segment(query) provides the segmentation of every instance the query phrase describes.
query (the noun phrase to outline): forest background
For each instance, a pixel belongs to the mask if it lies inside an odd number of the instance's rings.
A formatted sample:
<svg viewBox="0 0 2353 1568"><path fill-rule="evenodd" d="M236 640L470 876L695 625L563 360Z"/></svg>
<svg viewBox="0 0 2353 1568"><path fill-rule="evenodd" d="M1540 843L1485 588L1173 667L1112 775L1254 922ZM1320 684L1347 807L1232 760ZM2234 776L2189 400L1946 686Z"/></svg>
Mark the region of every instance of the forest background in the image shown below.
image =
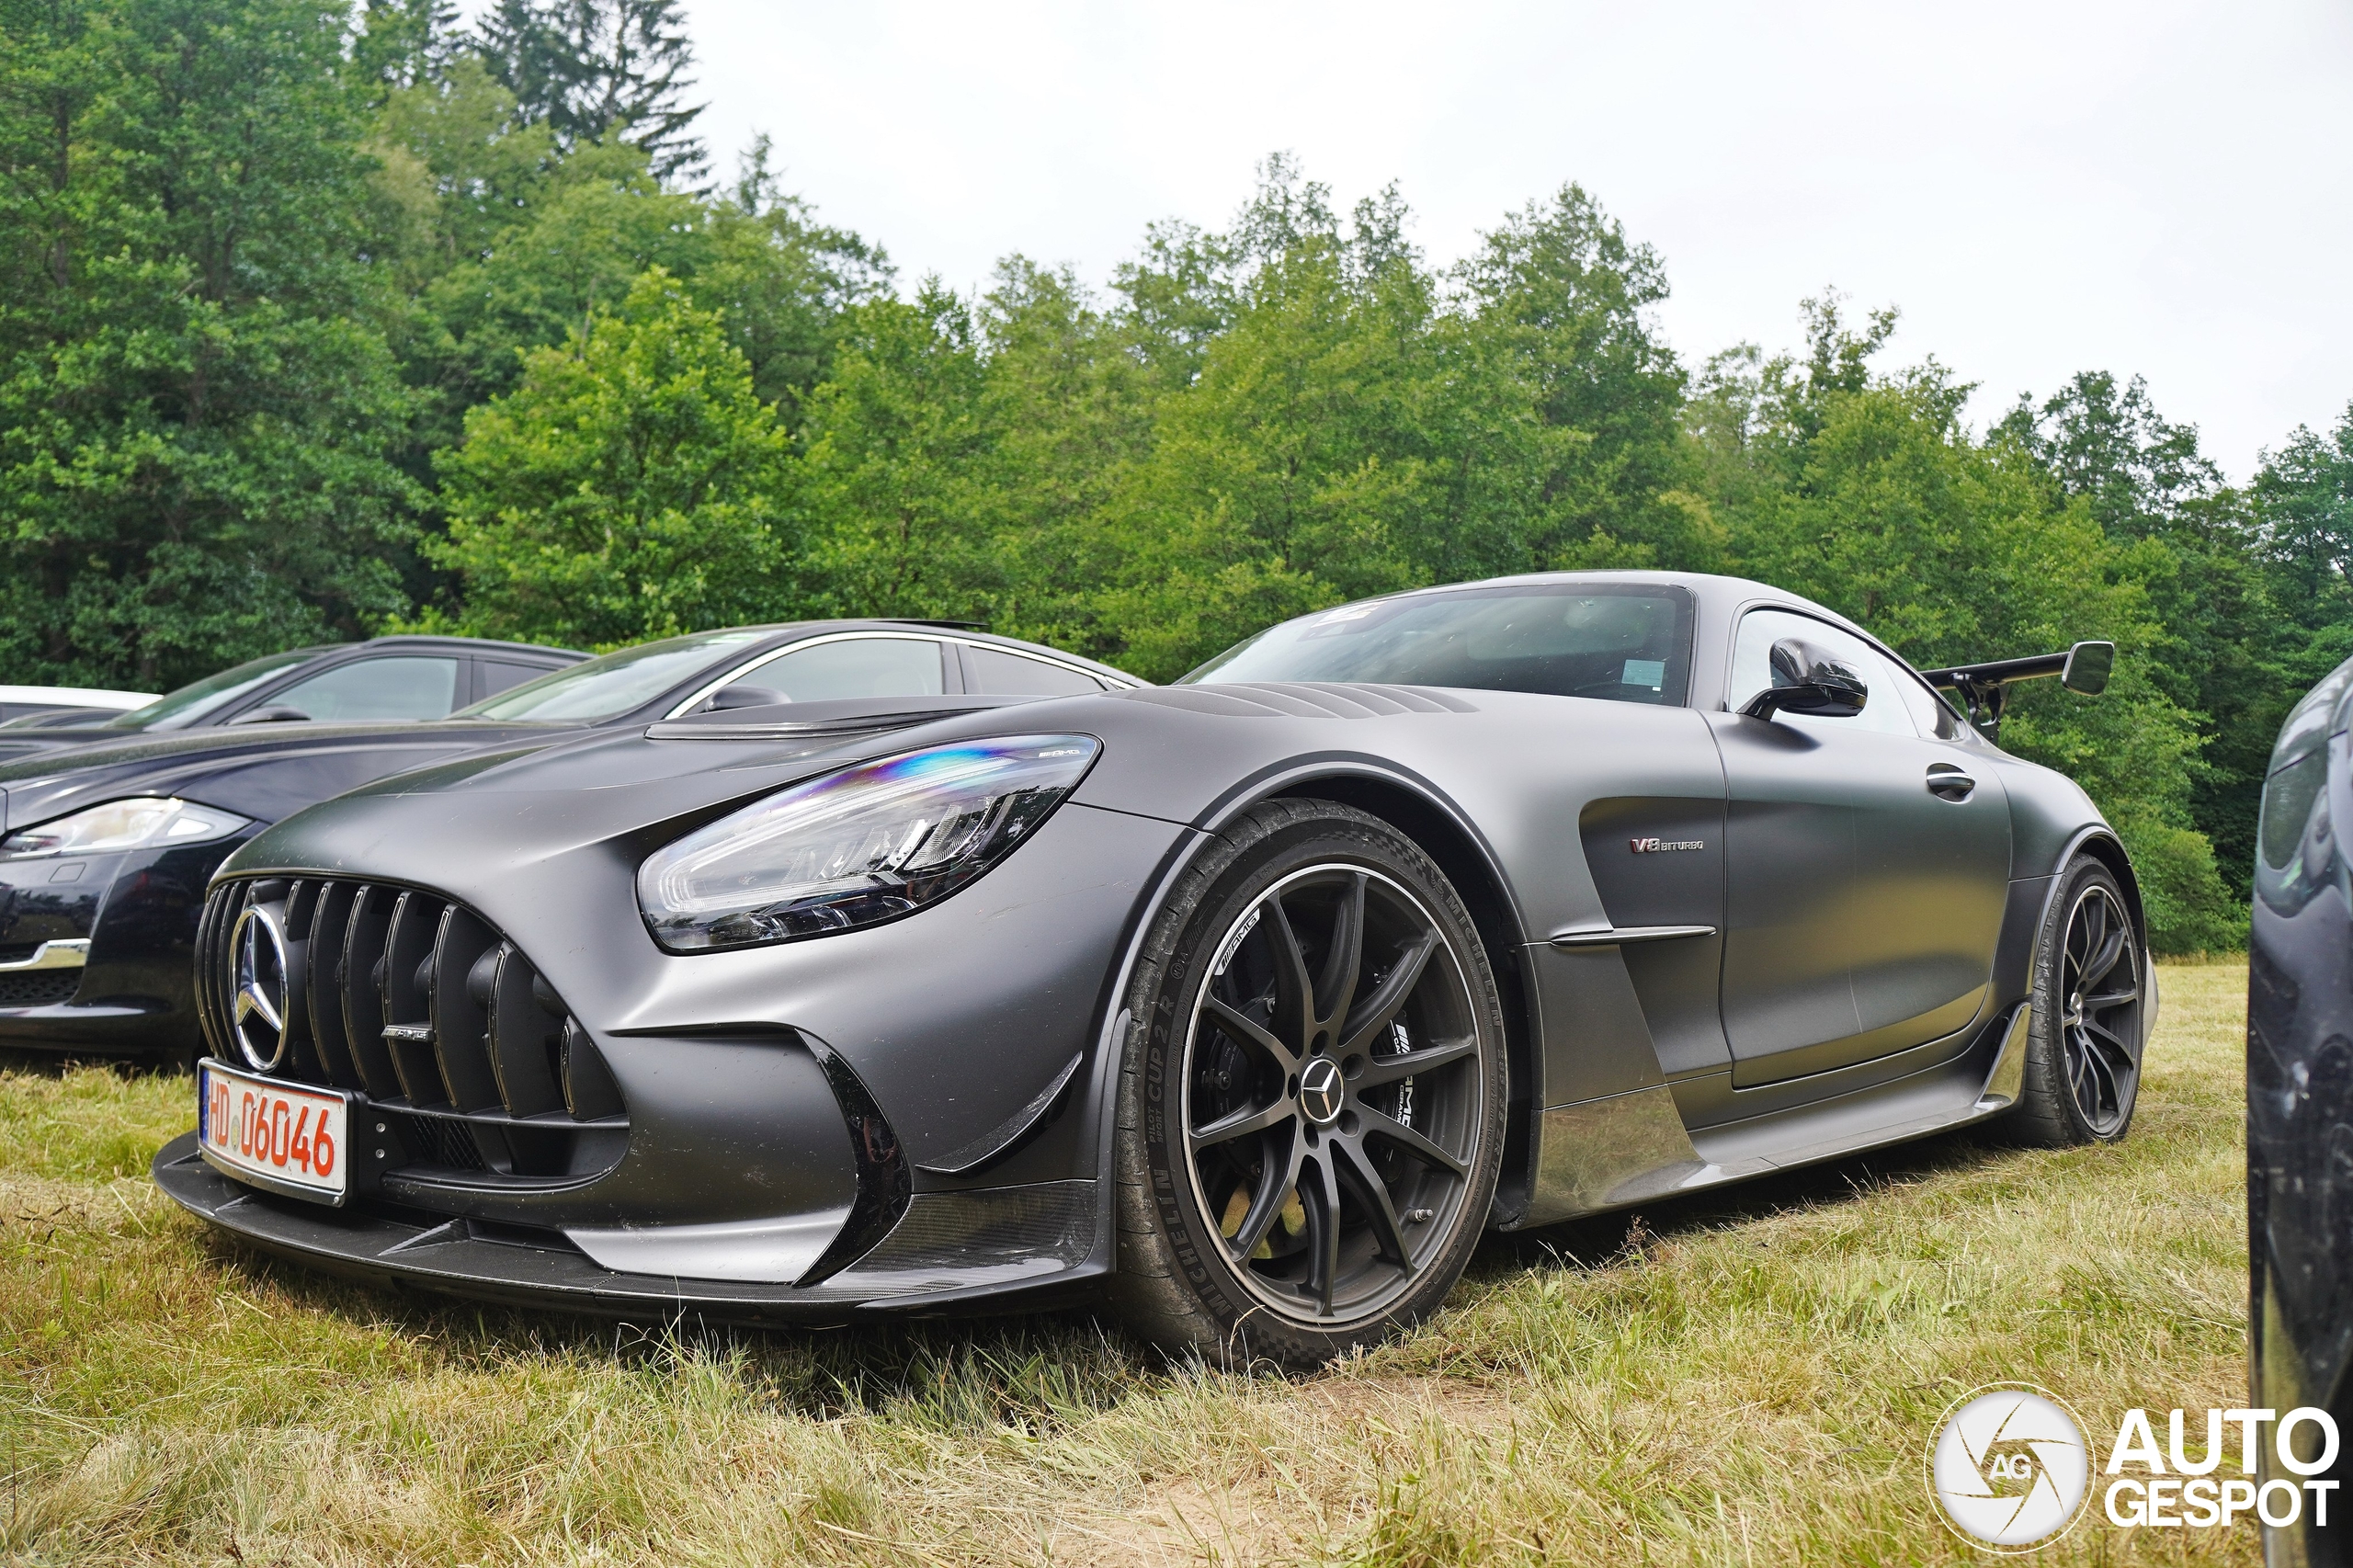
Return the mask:
<svg viewBox="0 0 2353 1568"><path fill-rule="evenodd" d="M763 144L718 179L694 131L690 51L674 0L500 0L472 27L430 0L0 0L0 668L7 680L165 688L243 658L301 642L425 628L603 649L701 626L841 614L967 619L1167 679L1271 621L1349 597L1500 573L1620 565L1740 572L1810 595L1857 619L1923 666L2116 640L2120 673L2097 702L2036 688L2012 707L2005 745L2078 777L2128 840L2165 949L2241 946L2263 762L2286 706L2353 650L2353 421L2285 433L2249 483L2233 485L2136 381L2097 368L1973 428L1955 369L1889 362L1893 310L1856 313L1832 290L1799 305L1802 347L1678 359L1651 314L1668 291L1665 264L1574 183L1499 217L1470 256L1441 267L1418 252L1394 187L1346 210L1282 154L1223 229L1156 223L1107 281L1012 255L975 296L896 276L881 245L827 225L780 187Z"/></svg>

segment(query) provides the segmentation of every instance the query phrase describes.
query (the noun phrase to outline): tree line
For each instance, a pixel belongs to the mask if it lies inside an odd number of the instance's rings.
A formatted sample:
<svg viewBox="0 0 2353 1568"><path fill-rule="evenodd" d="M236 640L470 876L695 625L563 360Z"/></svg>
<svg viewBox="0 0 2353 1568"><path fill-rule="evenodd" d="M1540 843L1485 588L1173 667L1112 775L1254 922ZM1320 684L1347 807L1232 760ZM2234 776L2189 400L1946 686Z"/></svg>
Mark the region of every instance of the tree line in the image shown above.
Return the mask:
<svg viewBox="0 0 2353 1568"><path fill-rule="evenodd" d="M2105 699L2031 689L2013 706L2005 744L2078 777L2131 843L2165 948L2231 947L2240 941L2264 756L2287 704L2353 649L2353 408L2329 431L2294 430L2235 486L2136 381L2093 370L1976 428L1962 417L1972 386L1941 363L1892 361L1893 311L1858 314L1831 292L1802 305L1802 347L1682 361L1655 325L1665 266L1574 184L1506 214L1450 267L1418 251L1395 188L1347 208L1282 155L1223 228L1156 223L1105 281L1015 255L974 294L898 277L880 245L825 223L779 185L764 143L720 181L694 130L690 48L673 0L500 0L472 28L427 0L0 0L0 653L9 679L164 687L276 647L408 627L606 648L704 625L841 614L974 619L1166 679L1273 620L1357 596L1502 573L1621 565L1742 572L1820 598L1927 665L2114 639L2122 657Z"/></svg>

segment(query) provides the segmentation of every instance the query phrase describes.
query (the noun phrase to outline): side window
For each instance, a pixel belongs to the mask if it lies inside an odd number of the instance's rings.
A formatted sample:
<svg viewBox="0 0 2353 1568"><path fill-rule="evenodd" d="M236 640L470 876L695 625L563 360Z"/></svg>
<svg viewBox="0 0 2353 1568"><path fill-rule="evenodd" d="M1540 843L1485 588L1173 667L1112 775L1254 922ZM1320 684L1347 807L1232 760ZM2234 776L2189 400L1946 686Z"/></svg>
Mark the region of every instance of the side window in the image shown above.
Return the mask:
<svg viewBox="0 0 2353 1568"><path fill-rule="evenodd" d="M457 706L457 658L404 656L358 661L339 665L269 698L270 704L295 708L314 721L414 721L443 718Z"/></svg>
<svg viewBox="0 0 2353 1568"><path fill-rule="evenodd" d="M789 652L736 677L741 683L779 691L786 700L797 702L862 698L937 695L944 693L942 644L926 640L874 636L822 643Z"/></svg>
<svg viewBox="0 0 2353 1568"><path fill-rule="evenodd" d="M1794 636L1821 647L1853 667L1865 682L1869 695L1863 711L1848 718L1816 718L1781 713L1774 720L1829 730L1842 727L1911 736L1918 735L1904 693L1915 682L1864 641L1823 621L1780 610L1753 610L1743 618L1735 642L1729 705L1736 710L1771 684L1769 655L1774 642Z"/></svg>
<svg viewBox="0 0 2353 1568"><path fill-rule="evenodd" d="M1898 670L1895 687L1903 697L1920 734L1944 740L1959 739L1970 733L1966 722L1928 686L1906 670Z"/></svg>
<svg viewBox="0 0 2353 1568"><path fill-rule="evenodd" d="M478 659L476 663L479 675L479 690L475 700L484 700L524 682L550 672L550 666L539 666L490 659Z"/></svg>
<svg viewBox="0 0 2353 1568"><path fill-rule="evenodd" d="M979 692L986 694L1054 696L1093 693L1102 689L1100 684L1086 674L1028 656L974 644L966 644L965 651Z"/></svg>

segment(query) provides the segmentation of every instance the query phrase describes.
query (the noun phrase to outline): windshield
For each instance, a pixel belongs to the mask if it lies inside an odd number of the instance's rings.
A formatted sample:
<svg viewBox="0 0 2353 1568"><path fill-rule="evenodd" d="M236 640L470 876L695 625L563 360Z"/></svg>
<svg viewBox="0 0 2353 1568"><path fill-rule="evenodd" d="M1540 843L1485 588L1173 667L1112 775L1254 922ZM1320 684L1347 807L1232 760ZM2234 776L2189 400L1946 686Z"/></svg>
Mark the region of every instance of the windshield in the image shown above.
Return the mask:
<svg viewBox="0 0 2353 1568"><path fill-rule="evenodd" d="M1205 684L1264 681L1379 682L1576 696L1679 706L1688 690L1692 602L1683 590L1654 585L1582 585L1500 587L1418 595L1344 607L1279 625L1218 656L1182 679Z"/></svg>
<svg viewBox="0 0 2353 1568"><path fill-rule="evenodd" d="M321 649L310 648L265 656L232 667L168 693L153 702L108 721L104 727L119 730L170 730L188 726L283 671L318 656Z"/></svg>
<svg viewBox="0 0 2353 1568"><path fill-rule="evenodd" d="M737 652L768 634L760 631L731 631L696 634L643 644L596 658L520 685L452 716L459 718L504 721L595 722L620 717L677 684L720 665Z"/></svg>

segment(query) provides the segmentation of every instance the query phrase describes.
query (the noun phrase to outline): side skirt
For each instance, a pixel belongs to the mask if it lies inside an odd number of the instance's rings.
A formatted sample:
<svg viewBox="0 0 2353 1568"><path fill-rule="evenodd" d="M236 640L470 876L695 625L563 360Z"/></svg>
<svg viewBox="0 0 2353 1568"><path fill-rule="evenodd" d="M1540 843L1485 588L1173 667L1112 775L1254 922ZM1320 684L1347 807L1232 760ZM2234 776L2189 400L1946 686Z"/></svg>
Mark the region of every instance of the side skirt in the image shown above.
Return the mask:
<svg viewBox="0 0 2353 1568"><path fill-rule="evenodd" d="M1537 1193L1525 1214L1506 1228L1518 1230L1666 1198L1917 1139L1995 1116L2016 1104L2023 1074L2031 1007L2019 1002L1956 1057L1930 1069L1827 1100L1692 1131L1686 1130L1670 1087L1664 1085L1547 1110L1540 1118Z"/></svg>

